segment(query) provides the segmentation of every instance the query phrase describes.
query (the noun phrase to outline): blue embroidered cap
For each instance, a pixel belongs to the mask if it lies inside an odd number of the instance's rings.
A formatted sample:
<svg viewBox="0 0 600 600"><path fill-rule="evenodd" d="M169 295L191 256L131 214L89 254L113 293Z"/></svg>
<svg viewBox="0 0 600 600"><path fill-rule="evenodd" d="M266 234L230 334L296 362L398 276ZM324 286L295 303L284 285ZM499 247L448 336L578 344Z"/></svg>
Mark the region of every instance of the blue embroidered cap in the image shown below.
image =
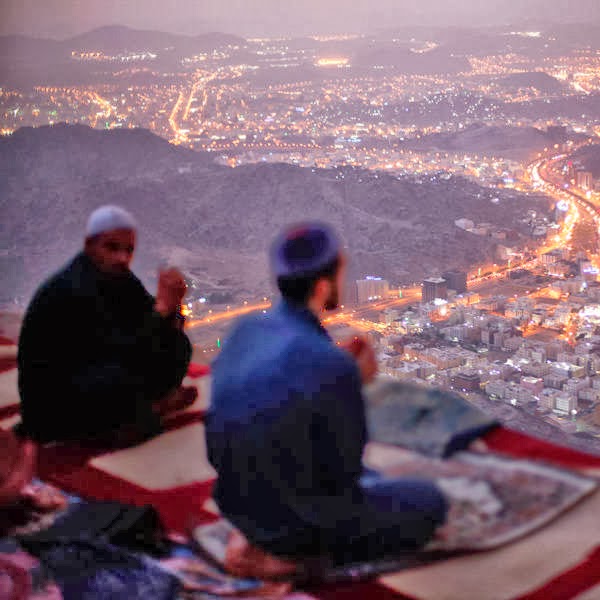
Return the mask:
<svg viewBox="0 0 600 600"><path fill-rule="evenodd" d="M330 226L319 222L308 222L294 225L283 230L277 237L272 245L270 255L272 272L277 277L306 277L318 272L334 261L340 252L340 243L338 237Z"/></svg>

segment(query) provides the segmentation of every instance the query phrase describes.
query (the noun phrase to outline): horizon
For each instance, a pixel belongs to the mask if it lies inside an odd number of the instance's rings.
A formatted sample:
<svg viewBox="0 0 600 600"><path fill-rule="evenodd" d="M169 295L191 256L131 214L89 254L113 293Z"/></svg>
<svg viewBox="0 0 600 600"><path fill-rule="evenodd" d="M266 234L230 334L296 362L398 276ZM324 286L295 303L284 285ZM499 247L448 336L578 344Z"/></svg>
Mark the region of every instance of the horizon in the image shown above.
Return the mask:
<svg viewBox="0 0 600 600"><path fill-rule="evenodd" d="M449 27L486 28L518 24L524 27L535 26L600 23L600 5L594 0L582 0L576 8L567 0L555 0L550 7L541 0L513 1L509 6L498 0L489 1L483 6L472 0L456 0L451 4L442 0L426 0L417 4L403 0L378 0L374 3L363 0L354 3L351 9L339 0L331 0L325 5L314 0L284 6L271 0L251 4L233 0L226 2L205 1L201 3L185 0L172 1L166 5L158 0L146 0L146 10L140 11L137 3L108 0L98 3L92 8L74 0L50 0L41 6L33 0L10 1L0 9L0 35L19 35L58 40L65 39L103 27L124 26L133 29L192 35L213 32L220 32L249 37L297 37L307 35L345 33L371 34L381 30L391 30L406 27Z"/></svg>

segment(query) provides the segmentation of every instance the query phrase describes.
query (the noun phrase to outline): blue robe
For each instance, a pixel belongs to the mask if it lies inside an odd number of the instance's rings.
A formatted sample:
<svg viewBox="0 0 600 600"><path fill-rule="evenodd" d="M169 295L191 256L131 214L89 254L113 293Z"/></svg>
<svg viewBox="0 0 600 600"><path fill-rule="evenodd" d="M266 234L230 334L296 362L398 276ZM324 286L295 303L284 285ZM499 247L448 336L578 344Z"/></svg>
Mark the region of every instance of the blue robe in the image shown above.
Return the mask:
<svg viewBox="0 0 600 600"><path fill-rule="evenodd" d="M213 366L213 386L212 403L206 423L207 446L210 460L218 474L214 495L221 512L256 545L277 555L290 557L328 555L341 562L374 558L421 545L430 538L435 528L444 518L446 507L440 492L429 482L414 481L384 482L372 477L363 478L362 456L367 437L360 373L350 354L334 345L319 321L306 307L285 300L272 312L244 319L235 327Z"/></svg>

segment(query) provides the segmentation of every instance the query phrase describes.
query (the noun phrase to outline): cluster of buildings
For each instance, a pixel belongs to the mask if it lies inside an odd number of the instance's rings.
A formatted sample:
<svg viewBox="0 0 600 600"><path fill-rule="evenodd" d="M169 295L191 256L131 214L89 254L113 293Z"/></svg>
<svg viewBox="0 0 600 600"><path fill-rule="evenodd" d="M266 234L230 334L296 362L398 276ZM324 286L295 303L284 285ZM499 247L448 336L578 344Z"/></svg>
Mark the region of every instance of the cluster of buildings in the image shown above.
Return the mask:
<svg viewBox="0 0 600 600"><path fill-rule="evenodd" d="M455 226L468 232L479 236L492 238L498 241L498 258L502 260L506 260L515 254L510 244L513 244L520 239L519 232L513 229L498 227L490 223L476 223L470 219L463 217L454 221ZM544 215L538 214L534 211L529 211L523 221L523 223L526 227L530 236L534 239L540 239L547 235L553 224L549 222L548 218Z"/></svg>
<svg viewBox="0 0 600 600"><path fill-rule="evenodd" d="M422 302L406 310L387 306L379 312L379 324L369 333L378 348L381 372L396 379L455 391L519 407L571 433L582 430L600 435L600 282L586 280L582 275L563 280L547 280L550 284L538 292L517 297L495 296L482 299L478 293L466 291L466 273L450 272L441 276L424 279L422 286ZM370 278L361 285L374 286L368 294L390 290L386 281Z"/></svg>

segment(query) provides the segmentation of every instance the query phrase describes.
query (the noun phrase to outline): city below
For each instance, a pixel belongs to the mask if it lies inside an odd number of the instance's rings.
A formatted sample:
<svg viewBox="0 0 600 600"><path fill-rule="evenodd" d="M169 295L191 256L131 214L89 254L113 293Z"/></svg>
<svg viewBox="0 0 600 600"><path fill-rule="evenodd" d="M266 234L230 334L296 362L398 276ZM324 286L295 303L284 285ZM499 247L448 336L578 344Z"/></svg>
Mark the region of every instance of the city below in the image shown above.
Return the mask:
<svg viewBox="0 0 600 600"><path fill-rule="evenodd" d="M217 165L234 172L247 165L286 163L311 171L326 170L339 183L355 170L417 183L448 185L452 180L480 186L489 205L503 204L505 194L515 194L524 216L507 215L505 226L480 220L467 212L447 225L462 240L493 245L493 258L471 251L468 264L457 260L455 269L431 268L394 280L377 271L349 280L343 306L324 319L335 340L357 331L366 335L375 346L382 375L457 392L510 426L600 454L600 102L600 46L565 32L507 30L488 35L488 48L475 51L467 39L401 35L374 38L354 34L296 39L246 39L217 34L198 38L163 40L159 34L132 32L128 42L125 28L104 28L72 40L35 53L28 41L0 46L7 77L0 90L0 129L4 140L15 138L19 129L64 123L86 125L95 129L147 129L177 147L202 153ZM270 309L274 290L242 294L234 288L210 297L201 281L190 275L186 325L199 357L208 362L217 354L234 318ZM525 203L543 197L548 210ZM419 269L419 251L406 260ZM181 164L180 176L193 167Z"/></svg>

